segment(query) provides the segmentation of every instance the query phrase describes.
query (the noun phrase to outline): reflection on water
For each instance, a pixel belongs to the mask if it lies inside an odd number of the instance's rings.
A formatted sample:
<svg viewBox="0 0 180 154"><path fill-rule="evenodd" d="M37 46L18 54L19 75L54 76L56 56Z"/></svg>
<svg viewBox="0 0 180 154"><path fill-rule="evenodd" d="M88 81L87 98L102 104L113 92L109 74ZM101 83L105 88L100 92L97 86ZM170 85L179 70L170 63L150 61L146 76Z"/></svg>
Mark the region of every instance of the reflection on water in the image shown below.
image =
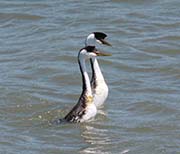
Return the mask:
<svg viewBox="0 0 180 154"><path fill-rule="evenodd" d="M95 124L95 125L86 124L88 125L84 125L81 131L82 133L81 135L86 143L88 143L89 146L85 148L84 148L79 152L84 153L98 153L102 154L107 153L107 154L111 153L111 148L114 147L114 152L116 152L122 154L128 153L131 150L127 149L123 150L123 151L119 148L117 147L121 147L118 145L118 141L114 141L113 136L110 135L111 133L108 129L104 127L104 128L99 125ZM119 138L121 138L120 135Z"/></svg>
<svg viewBox="0 0 180 154"><path fill-rule="evenodd" d="M84 125L83 131L81 136L83 137L84 141L90 145L90 147L88 147L82 150L81 153L105 153L106 149L105 147L104 149L104 145L107 146L110 144L111 144L111 140L109 136L108 135L108 130L101 128L94 128L96 127L86 125L85 127Z"/></svg>

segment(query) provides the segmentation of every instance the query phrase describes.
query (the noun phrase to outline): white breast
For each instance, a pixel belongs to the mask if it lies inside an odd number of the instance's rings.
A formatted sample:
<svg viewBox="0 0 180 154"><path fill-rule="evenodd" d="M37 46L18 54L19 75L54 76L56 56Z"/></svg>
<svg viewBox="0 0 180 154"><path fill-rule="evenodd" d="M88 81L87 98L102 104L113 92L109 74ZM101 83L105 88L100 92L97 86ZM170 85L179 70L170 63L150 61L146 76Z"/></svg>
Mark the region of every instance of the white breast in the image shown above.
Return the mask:
<svg viewBox="0 0 180 154"><path fill-rule="evenodd" d="M94 99L94 102L97 107L101 106L105 101L107 99L108 95L108 88L107 84L103 81L98 81L97 84L96 89L95 87L93 95Z"/></svg>
<svg viewBox="0 0 180 154"><path fill-rule="evenodd" d="M95 117L96 113L97 113L97 109L94 103L91 104L90 104L86 107L86 111L82 118L81 120L80 118L80 122L83 122L88 120L94 117Z"/></svg>

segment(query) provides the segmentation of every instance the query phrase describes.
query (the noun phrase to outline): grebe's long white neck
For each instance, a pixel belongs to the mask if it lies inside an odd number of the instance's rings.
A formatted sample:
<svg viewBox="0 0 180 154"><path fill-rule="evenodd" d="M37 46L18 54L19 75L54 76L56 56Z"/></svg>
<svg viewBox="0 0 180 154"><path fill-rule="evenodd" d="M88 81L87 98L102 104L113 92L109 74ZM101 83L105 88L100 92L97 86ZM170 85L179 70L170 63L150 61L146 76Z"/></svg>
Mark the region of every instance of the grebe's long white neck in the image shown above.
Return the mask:
<svg viewBox="0 0 180 154"><path fill-rule="evenodd" d="M92 95L91 85L90 84L90 80L86 69L85 58L79 54L78 59L78 61L80 69L82 76L82 89L83 89L82 93L86 93L88 95Z"/></svg>
<svg viewBox="0 0 180 154"><path fill-rule="evenodd" d="M100 68L96 57L91 57L93 58L90 58L92 73L91 84L92 82L92 81L96 79L99 80L104 80L104 78ZM98 33L96 31L96 33L92 33L89 35L88 36L85 41L85 45L88 46L95 46L97 41L98 42L99 42L95 36L97 36L94 34Z"/></svg>
<svg viewBox="0 0 180 154"><path fill-rule="evenodd" d="M93 78L96 79L98 78L98 80L104 80L104 79L103 75L99 66L99 64L96 58L94 57L90 59L91 66L92 70L92 80Z"/></svg>

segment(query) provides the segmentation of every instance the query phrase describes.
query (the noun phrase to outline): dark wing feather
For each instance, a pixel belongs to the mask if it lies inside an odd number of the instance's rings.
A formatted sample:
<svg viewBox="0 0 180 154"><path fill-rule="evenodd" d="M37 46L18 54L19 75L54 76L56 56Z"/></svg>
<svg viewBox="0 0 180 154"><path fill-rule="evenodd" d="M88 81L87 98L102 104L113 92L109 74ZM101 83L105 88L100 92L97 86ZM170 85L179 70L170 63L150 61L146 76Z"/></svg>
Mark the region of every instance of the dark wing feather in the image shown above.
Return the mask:
<svg viewBox="0 0 180 154"><path fill-rule="evenodd" d="M87 107L86 103L87 105L86 101L87 101L85 94L82 94L78 102L72 109L64 118L66 121L71 122L80 122L80 120L85 113L86 111L86 105Z"/></svg>

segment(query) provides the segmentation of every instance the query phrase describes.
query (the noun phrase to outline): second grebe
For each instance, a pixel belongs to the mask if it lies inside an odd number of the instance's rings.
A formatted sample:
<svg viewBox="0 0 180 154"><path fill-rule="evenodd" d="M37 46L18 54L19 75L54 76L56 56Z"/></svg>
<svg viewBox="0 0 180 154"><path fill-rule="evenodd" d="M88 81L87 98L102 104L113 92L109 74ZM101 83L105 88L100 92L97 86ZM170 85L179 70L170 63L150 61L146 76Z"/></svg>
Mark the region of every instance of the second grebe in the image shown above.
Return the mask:
<svg viewBox="0 0 180 154"><path fill-rule="evenodd" d="M92 91L93 93L94 101L97 107L99 107L104 103L107 98L108 94L108 87L105 81L97 60L96 57L91 57L90 60L92 72L91 85ZM100 32L94 32L90 34L86 37L85 44L86 46L90 45L95 46L96 42L102 44L110 46L112 45L105 40L105 38L108 36L104 33ZM110 55L109 53L108 55Z"/></svg>

